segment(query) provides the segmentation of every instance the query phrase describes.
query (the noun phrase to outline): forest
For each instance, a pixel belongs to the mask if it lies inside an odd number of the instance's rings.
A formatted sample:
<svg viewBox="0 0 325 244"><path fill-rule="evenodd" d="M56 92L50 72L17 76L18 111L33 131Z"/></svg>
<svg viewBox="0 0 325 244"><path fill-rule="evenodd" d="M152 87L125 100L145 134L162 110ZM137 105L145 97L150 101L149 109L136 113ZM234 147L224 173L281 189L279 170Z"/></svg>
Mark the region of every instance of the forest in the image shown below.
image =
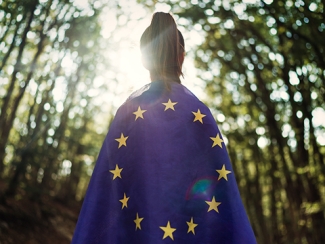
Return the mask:
<svg viewBox="0 0 325 244"><path fill-rule="evenodd" d="M325 243L325 27L324 0L172 0L168 1L146 0L0 0L0 243L70 243L84 195L101 146L117 108L124 100L115 101L122 94L130 94L129 87L125 87L126 76L117 64L118 48L124 48L120 44L130 36L125 28L130 28L156 11L170 11L190 44L186 58L191 60L204 95L202 99L210 108L224 136L241 195L258 243L269 244L273 243L312 244ZM202 38L195 42L191 35L185 33L195 33ZM131 42L131 48L138 48L140 43ZM141 10L141 14L132 14L137 8ZM117 38L118 33L125 33L122 37Z"/></svg>

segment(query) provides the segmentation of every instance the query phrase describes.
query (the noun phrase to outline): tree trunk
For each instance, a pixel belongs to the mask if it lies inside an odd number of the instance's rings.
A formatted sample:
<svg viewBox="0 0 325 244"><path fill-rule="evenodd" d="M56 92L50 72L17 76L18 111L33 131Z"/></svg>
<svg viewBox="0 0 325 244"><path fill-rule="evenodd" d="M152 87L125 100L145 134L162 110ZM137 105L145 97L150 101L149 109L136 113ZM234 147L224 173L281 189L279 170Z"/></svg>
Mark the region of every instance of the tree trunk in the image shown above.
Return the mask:
<svg viewBox="0 0 325 244"><path fill-rule="evenodd" d="M36 3L30 8L29 17L26 26L22 35L21 42L19 48L17 59L11 79L9 87L6 95L3 100L1 108L0 121L0 175L2 174L4 166L5 149L7 142L9 134L9 130L11 129L10 122L11 118L8 120L9 112L9 105L12 95L14 88L17 73L21 70L22 62L22 58L24 50L26 43L27 33L29 32L34 16L34 10L36 9L37 3ZM11 115L11 117L15 117L13 116ZM12 110L11 113L12 114Z"/></svg>

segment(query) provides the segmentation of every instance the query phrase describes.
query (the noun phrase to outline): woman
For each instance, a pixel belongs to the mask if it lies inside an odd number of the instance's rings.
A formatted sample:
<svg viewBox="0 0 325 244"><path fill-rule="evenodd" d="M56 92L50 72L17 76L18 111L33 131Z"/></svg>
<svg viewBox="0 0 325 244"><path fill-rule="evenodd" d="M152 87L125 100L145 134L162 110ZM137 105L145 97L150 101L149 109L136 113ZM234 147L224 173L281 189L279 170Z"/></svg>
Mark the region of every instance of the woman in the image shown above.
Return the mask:
<svg viewBox="0 0 325 244"><path fill-rule="evenodd" d="M143 63L150 73L151 83L135 93L119 108L100 152L86 195L74 235L73 243L133 243L204 243L243 243L247 244L256 243L254 235L240 198L234 175L222 136L208 108L180 83L180 79L184 57L184 40L177 28L174 20L170 14L158 12L154 14L150 25L143 34L140 41Z"/></svg>

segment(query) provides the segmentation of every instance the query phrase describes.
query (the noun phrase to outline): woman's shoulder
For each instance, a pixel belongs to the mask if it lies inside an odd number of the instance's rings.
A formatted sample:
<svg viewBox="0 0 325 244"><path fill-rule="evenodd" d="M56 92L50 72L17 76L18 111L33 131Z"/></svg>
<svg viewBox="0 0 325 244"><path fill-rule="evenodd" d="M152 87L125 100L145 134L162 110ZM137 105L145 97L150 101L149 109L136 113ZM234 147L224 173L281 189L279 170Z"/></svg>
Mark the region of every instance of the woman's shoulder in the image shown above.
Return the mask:
<svg viewBox="0 0 325 244"><path fill-rule="evenodd" d="M160 124L173 123L184 124L189 121L193 122L198 120L202 123L206 124L215 125L215 120L209 108L202 102L187 88L181 84L172 84L170 89L165 89L164 84L158 83L151 83L145 86L131 94L129 98L120 106L115 115L113 123L117 126L128 128L138 120L145 119L147 125L150 124ZM168 123L161 118L167 118Z"/></svg>
<svg viewBox="0 0 325 244"><path fill-rule="evenodd" d="M200 107L208 109L208 108L193 92L184 85L180 84L178 84L173 87L174 92L178 98L182 100L184 103L189 104L187 105L193 104L196 106L200 106Z"/></svg>
<svg viewBox="0 0 325 244"><path fill-rule="evenodd" d="M117 111L121 111L137 108L138 106L165 102L171 99L171 101L176 101L177 103L181 103L187 106L191 106L203 108L209 109L202 101L198 99L194 93L193 93L185 86L176 82L171 84L170 88L166 88L164 83L161 81L154 81L144 86L132 93L120 107Z"/></svg>

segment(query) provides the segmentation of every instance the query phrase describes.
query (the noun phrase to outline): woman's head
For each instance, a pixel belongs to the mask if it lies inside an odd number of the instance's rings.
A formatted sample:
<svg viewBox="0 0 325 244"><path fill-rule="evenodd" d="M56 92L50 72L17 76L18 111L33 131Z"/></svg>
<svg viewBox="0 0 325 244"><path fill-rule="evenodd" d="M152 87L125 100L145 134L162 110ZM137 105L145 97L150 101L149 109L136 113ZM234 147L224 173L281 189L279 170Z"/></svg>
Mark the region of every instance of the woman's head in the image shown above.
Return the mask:
<svg viewBox="0 0 325 244"><path fill-rule="evenodd" d="M184 57L185 46L183 37L180 31L177 29L176 24L173 18L169 13L158 12L153 15L150 26L145 30L140 39L140 46L143 58L144 67L149 70L152 80L163 80L164 82L175 81L180 83L179 75L183 75L182 70L182 65Z"/></svg>

